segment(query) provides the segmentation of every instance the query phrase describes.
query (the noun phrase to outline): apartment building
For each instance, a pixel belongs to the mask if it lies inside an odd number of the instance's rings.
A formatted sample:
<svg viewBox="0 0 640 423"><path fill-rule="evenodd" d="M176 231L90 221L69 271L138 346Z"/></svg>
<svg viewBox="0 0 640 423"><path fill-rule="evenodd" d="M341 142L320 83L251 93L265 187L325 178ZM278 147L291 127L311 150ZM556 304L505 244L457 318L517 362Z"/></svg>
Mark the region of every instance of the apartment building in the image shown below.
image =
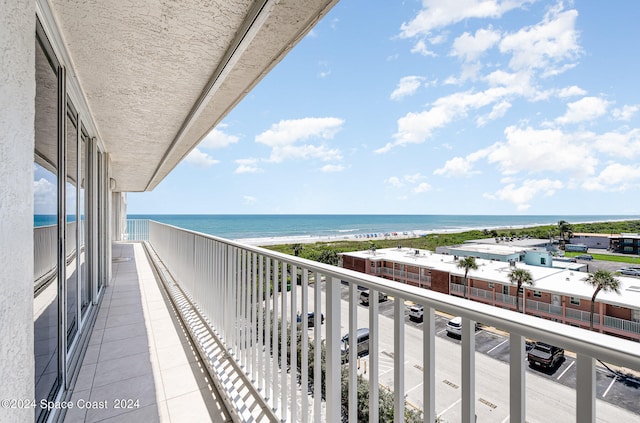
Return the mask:
<svg viewBox="0 0 640 423"><path fill-rule="evenodd" d="M528 314L583 328L589 328L591 297L594 291L584 280L588 274L578 270L585 265L573 263L560 263L562 267L532 265L524 262L477 258L478 270L469 270L467 291L469 299L505 309L516 310L516 301L520 302L520 310ZM464 270L457 267L459 257L451 254L439 254L428 251L405 248L392 248L345 253L341 257L341 265L346 269L355 270L414 286L456 296L464 296ZM619 295L611 292L602 292L597 296L594 318L594 328L601 332L640 341L640 284L636 278L620 276L621 286ZM527 269L533 276L533 285L523 287L520 293L516 293L517 287L508 280L508 273L515 267ZM498 246L496 250L510 255L511 251Z"/></svg>

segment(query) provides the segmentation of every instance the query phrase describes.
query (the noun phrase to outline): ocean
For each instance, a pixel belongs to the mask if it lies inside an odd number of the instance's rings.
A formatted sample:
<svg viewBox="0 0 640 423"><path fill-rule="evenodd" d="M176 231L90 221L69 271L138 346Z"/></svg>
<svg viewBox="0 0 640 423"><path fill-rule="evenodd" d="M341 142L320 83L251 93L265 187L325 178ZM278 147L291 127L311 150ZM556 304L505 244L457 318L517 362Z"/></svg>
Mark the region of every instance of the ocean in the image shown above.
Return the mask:
<svg viewBox="0 0 640 423"><path fill-rule="evenodd" d="M280 215L241 215L128 215L128 219L148 219L228 239L245 241L268 240L272 241L280 239L289 242L298 240L305 241L316 238L348 238L364 236L368 234L382 234L396 232L400 234L419 236L428 233L449 232L473 229L517 228L541 225L555 224L562 219L572 224L603 221L638 220L640 216L628 215Z"/></svg>

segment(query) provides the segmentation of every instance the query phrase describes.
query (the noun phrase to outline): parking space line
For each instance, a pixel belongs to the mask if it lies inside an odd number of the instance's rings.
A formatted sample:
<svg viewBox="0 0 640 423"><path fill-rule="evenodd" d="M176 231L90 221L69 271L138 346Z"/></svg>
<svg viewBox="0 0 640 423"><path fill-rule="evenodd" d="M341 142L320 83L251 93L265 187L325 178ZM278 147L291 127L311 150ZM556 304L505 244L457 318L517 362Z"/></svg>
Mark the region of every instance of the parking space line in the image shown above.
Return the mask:
<svg viewBox="0 0 640 423"><path fill-rule="evenodd" d="M509 421L510 415L509 415L500 423L505 423Z"/></svg>
<svg viewBox="0 0 640 423"><path fill-rule="evenodd" d="M604 398L607 394L613 385L616 381L617 379L617 375L616 375L611 382L608 387L605 391L602 396Z"/></svg>
<svg viewBox="0 0 640 423"><path fill-rule="evenodd" d="M560 379L575 363L575 361L572 361L567 367L557 378L557 380L561 380Z"/></svg>
<svg viewBox="0 0 640 423"><path fill-rule="evenodd" d="M420 383L412 388L406 391L405 390L405 394L409 394L412 391L418 388L423 385L423 382Z"/></svg>
<svg viewBox="0 0 640 423"><path fill-rule="evenodd" d="M436 416L438 417L436 418L441 418L444 413L445 413L455 406L459 403L461 402L461 398L460 398Z"/></svg>
<svg viewBox="0 0 640 423"><path fill-rule="evenodd" d="M445 332L447 329L446 328L442 330L438 332L437 331L437 335L439 335Z"/></svg>
<svg viewBox="0 0 640 423"><path fill-rule="evenodd" d="M505 340L495 346L488 351L487 352L486 354L489 354L499 347L506 343L508 340L509 339L505 339Z"/></svg>

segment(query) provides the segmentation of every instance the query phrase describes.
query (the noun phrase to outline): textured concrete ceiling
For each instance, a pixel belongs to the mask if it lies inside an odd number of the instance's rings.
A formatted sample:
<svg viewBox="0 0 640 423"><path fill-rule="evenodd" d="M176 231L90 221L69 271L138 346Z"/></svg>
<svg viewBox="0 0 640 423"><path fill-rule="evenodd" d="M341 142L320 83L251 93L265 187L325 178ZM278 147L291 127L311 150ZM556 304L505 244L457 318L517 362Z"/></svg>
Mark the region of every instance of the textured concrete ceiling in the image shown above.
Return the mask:
<svg viewBox="0 0 640 423"><path fill-rule="evenodd" d="M141 191L153 189L244 96L313 26L338 0L209 0L51 0L55 17L73 64L73 71L80 83L100 137L111 156L117 191Z"/></svg>

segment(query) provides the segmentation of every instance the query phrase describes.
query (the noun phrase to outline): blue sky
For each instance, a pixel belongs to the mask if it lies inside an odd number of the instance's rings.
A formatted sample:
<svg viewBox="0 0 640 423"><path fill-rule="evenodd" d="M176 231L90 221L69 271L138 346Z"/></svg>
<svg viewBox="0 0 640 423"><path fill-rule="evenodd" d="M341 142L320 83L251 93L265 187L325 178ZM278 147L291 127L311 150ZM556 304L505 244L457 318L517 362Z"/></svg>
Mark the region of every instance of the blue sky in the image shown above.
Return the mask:
<svg viewBox="0 0 640 423"><path fill-rule="evenodd" d="M256 87L153 192L128 194L128 213L188 213L233 214L240 213L503 214L640 214L640 102L637 79L640 74L640 1L429 0L400 2L384 0L361 1L343 0Z"/></svg>

